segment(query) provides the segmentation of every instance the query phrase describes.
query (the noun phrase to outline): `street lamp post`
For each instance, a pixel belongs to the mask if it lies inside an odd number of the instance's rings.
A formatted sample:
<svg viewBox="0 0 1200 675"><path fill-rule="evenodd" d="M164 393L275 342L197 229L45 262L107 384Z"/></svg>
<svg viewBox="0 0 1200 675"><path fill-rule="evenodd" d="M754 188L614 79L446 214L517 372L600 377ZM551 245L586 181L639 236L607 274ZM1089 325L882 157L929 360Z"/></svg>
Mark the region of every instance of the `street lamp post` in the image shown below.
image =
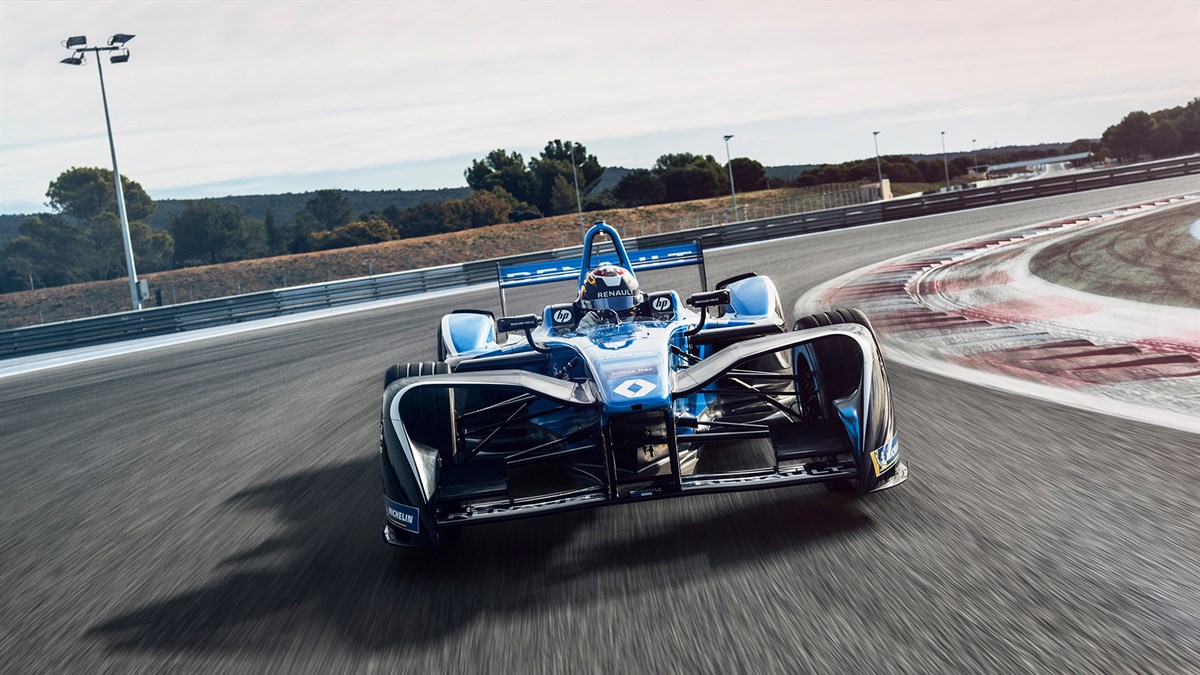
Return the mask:
<svg viewBox="0 0 1200 675"><path fill-rule="evenodd" d="M113 176L130 287L132 306L134 310L142 310L141 297L139 289L121 180L115 149L99 52L121 52L111 56L110 61L114 63L126 63L129 58L129 52L125 45L135 35L117 34L109 38L107 46L87 47L86 36L69 37L62 45L74 52L72 56L62 60L61 63L72 65L83 65L85 61L83 54L90 52L96 55L104 111L113 169Z"/></svg>
<svg viewBox="0 0 1200 675"><path fill-rule="evenodd" d="M882 199L882 192L883 188L882 183L883 180L881 166L881 162L878 147L877 137L880 132L878 131L873 131L873 136L876 159L878 177Z"/></svg>
<svg viewBox="0 0 1200 675"><path fill-rule="evenodd" d="M978 171L979 164L978 161L978 156L976 148L976 139L972 139L973 162L976 168L977 173Z"/></svg>
<svg viewBox="0 0 1200 675"><path fill-rule="evenodd" d="M732 135L723 135L727 152L727 167L730 181L734 215L734 221L736 222L740 220L738 213L736 198L736 192L733 175L729 146L729 140L735 136Z"/></svg>
<svg viewBox="0 0 1200 675"><path fill-rule="evenodd" d="M571 156L571 161L574 183L575 191L577 199L577 205L579 221L581 231L584 230L584 224L582 214L581 199L578 181L576 162L574 152L575 143L571 142L570 150Z"/></svg>
<svg viewBox="0 0 1200 675"><path fill-rule="evenodd" d="M946 190L949 191L950 187L950 179L948 169L948 165L945 147L945 132L941 130L941 137L942 151L945 175L946 183Z"/></svg>

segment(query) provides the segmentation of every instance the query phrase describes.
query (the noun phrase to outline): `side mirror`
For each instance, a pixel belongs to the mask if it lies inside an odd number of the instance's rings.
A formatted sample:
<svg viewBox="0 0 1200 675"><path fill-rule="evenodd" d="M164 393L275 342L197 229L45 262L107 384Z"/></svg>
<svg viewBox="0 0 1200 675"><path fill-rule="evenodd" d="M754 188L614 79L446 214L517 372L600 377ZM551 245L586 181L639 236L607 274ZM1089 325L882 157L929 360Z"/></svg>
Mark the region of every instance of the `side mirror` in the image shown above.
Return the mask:
<svg viewBox="0 0 1200 675"><path fill-rule="evenodd" d="M497 328L500 332L509 333L516 331L522 331L530 347L537 352L548 354L551 351L536 343L533 338L531 331L541 325L541 318L537 315L531 314L506 317L497 318Z"/></svg>
<svg viewBox="0 0 1200 675"><path fill-rule="evenodd" d="M497 320L497 327L499 331L505 333L531 330L539 326L541 323L540 317L534 314L528 314L508 317L502 317Z"/></svg>
<svg viewBox="0 0 1200 675"><path fill-rule="evenodd" d="M714 306L728 305L731 301L731 293L727 288L713 291L697 293L690 296L686 299L686 303L690 306L697 309L701 309Z"/></svg>
<svg viewBox="0 0 1200 675"><path fill-rule="evenodd" d="M698 333L703 329L706 321L708 307L728 305L731 301L731 293L727 288L713 291L697 293L690 296L684 301L690 306L701 311L698 324L684 333L689 337Z"/></svg>

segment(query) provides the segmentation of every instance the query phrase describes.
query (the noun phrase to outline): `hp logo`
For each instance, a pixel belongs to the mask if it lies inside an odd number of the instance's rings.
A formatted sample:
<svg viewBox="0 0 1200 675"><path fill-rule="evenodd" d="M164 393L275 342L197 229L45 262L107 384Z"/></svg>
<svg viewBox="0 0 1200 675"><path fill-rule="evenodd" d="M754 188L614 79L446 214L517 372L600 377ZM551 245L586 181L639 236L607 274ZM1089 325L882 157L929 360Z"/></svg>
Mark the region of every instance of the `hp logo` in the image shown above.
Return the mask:
<svg viewBox="0 0 1200 675"><path fill-rule="evenodd" d="M663 312L668 311L671 307L671 299L668 297L657 297L652 302L652 307L655 312Z"/></svg>
<svg viewBox="0 0 1200 675"><path fill-rule="evenodd" d="M554 312L552 317L554 324L565 324L570 323L573 315L571 311L566 309L561 309Z"/></svg>

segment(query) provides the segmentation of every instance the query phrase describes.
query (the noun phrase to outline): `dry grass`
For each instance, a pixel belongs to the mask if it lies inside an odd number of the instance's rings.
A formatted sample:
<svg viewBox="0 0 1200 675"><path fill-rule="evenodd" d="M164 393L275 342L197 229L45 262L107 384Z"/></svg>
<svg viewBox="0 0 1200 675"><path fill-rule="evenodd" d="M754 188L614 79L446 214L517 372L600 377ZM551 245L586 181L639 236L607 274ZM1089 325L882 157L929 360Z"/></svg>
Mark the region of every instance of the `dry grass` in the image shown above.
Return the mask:
<svg viewBox="0 0 1200 675"><path fill-rule="evenodd" d="M581 236L578 215L572 214L350 248L181 269L142 275L149 283L152 294L147 306L155 305L155 291L160 291L165 305L300 285L483 259L578 244ZM125 311L129 308L128 282L125 278L0 295L0 327L9 328ZM584 213L585 224L604 219L628 237L722 223L729 213L730 198L723 198ZM829 207L847 199L830 197L834 185L815 188L781 188L737 195L740 209L746 209L750 218Z"/></svg>

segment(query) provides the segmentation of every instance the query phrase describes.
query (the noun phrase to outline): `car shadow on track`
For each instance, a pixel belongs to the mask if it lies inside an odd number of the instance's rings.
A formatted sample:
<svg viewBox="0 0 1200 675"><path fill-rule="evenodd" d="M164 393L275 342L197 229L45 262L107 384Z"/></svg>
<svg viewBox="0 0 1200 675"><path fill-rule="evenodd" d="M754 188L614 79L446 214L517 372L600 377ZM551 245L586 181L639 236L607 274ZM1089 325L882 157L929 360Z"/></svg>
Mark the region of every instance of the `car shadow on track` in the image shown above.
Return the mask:
<svg viewBox="0 0 1200 675"><path fill-rule="evenodd" d="M316 640L369 648L421 644L447 639L480 620L497 620L550 607L603 601L595 589L608 587L620 595L659 593L671 586L698 583L777 553L792 552L872 525L853 499L809 487L621 506L470 528L455 548L441 551L406 551L388 547L381 540L382 509L376 460L372 457L295 474L236 494L226 502L240 517L243 509L270 512L280 524L261 542L226 558L196 589L145 604L144 598L123 598L115 614L92 626L87 636L105 641L111 650L233 651L293 648ZM726 501L705 503L699 515L670 505L705 499ZM641 511L665 504L666 513Z"/></svg>

